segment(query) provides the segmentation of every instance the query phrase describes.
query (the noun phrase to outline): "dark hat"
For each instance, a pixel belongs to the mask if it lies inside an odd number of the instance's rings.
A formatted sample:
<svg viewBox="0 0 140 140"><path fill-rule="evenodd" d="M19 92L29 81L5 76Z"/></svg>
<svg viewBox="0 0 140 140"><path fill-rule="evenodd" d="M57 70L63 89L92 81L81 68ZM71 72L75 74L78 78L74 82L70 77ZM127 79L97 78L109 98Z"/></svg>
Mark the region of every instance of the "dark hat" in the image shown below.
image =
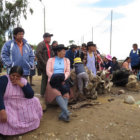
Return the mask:
<svg viewBox="0 0 140 140"><path fill-rule="evenodd" d="M94 46L96 46L96 43L95 45L92 41L87 43L87 47Z"/></svg>
<svg viewBox="0 0 140 140"><path fill-rule="evenodd" d="M70 46L70 49L77 48L77 46L73 44Z"/></svg>
<svg viewBox="0 0 140 140"><path fill-rule="evenodd" d="M84 44L83 42L82 47L86 47L87 46L85 42Z"/></svg>
<svg viewBox="0 0 140 140"><path fill-rule="evenodd" d="M44 33L43 38L48 37L50 37L54 35L49 33L48 33Z"/></svg>
<svg viewBox="0 0 140 140"><path fill-rule="evenodd" d="M62 44L60 44L58 45L54 48L53 49L55 52L60 51L64 49L65 50L69 49Z"/></svg>

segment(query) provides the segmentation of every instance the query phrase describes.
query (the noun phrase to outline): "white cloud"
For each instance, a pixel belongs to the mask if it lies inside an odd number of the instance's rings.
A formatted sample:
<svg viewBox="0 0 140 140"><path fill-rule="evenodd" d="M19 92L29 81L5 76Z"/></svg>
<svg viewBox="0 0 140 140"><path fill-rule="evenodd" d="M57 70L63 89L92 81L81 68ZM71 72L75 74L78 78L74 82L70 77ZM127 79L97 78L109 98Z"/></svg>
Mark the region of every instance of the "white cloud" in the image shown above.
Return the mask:
<svg viewBox="0 0 140 140"><path fill-rule="evenodd" d="M109 53L110 33L109 35L110 25L110 21L104 19L110 14L111 8L105 9L106 8L99 9L101 8L88 8L80 7L79 4L84 2L93 3L99 0L53 0L49 1L49 0L43 1L46 6L46 27L47 31L54 34L53 40L58 40L59 43L63 43L67 45L69 40L75 40L75 42L81 44L81 39L83 35L85 42L91 41L92 37L92 26L94 31L93 33L94 41L98 47L100 52L105 53ZM124 14L125 18L118 19L113 21L113 27L112 50L112 54L119 58L124 58L129 55L129 52L133 43L138 43L140 46L140 38L139 40L140 32L140 22L139 18L140 8L139 9L140 1L138 0L126 6L122 6L113 9L113 11ZM38 44L42 39L44 23L43 18L43 7L39 1L35 0L30 2L34 10L34 14L32 16L28 15L28 21L22 20L22 25L25 30L25 37L30 43L34 44Z"/></svg>

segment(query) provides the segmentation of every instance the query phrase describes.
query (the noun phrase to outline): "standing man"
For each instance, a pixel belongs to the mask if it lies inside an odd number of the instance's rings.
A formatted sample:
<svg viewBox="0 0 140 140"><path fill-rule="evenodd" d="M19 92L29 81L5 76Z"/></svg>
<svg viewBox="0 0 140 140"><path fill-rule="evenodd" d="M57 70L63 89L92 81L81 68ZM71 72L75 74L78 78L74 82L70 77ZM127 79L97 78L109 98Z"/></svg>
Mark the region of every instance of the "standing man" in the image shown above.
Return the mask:
<svg viewBox="0 0 140 140"><path fill-rule="evenodd" d="M139 71L140 67L140 49L139 49L137 44L133 44L133 48L130 53L131 63L132 70L133 70L136 75L138 71Z"/></svg>
<svg viewBox="0 0 140 140"><path fill-rule="evenodd" d="M37 64L38 62L38 67L41 72L42 76L41 87L41 96L43 97L45 93L46 88L48 79L48 76L46 74L46 64L48 60L52 55L52 49L49 44L50 44L51 40L51 38L53 35L54 34L45 33L43 36L43 38L44 40L38 44L38 46L36 52L37 62L38 60Z"/></svg>
<svg viewBox="0 0 140 140"><path fill-rule="evenodd" d="M65 57L69 59L70 61L70 68L73 69L74 59L76 54L76 50L77 46L75 45L71 45L70 48L66 53Z"/></svg>
<svg viewBox="0 0 140 140"><path fill-rule="evenodd" d="M19 27L15 28L14 27L13 34L14 39L6 42L3 46L2 49L1 56L3 63L6 66L8 75L9 73L9 69L10 71L11 67L16 66L21 66L23 69L23 76L27 78L28 75L30 75L30 69L33 67L34 63L34 57L32 49L25 39L22 37L24 37L24 33L25 33L23 28Z"/></svg>
<svg viewBox="0 0 140 140"><path fill-rule="evenodd" d="M87 45L87 61L86 65L89 70L91 70L94 75L95 77L96 75L96 65L95 64L96 60L94 54L94 46L95 46L93 42L88 42Z"/></svg>

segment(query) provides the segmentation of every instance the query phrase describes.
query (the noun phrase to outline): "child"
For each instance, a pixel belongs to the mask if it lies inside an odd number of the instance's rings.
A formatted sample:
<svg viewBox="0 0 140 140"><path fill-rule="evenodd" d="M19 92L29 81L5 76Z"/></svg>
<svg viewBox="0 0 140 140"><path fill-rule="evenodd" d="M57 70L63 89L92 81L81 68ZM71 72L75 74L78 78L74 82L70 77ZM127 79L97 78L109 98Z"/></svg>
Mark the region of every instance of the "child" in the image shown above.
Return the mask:
<svg viewBox="0 0 140 140"><path fill-rule="evenodd" d="M82 94L82 97L84 93L83 90L84 84L85 86L85 88L88 84L89 77L88 76L88 75L85 70L84 65L82 62L80 57L76 57L74 60L74 64L75 70L77 76L78 88L81 96Z"/></svg>

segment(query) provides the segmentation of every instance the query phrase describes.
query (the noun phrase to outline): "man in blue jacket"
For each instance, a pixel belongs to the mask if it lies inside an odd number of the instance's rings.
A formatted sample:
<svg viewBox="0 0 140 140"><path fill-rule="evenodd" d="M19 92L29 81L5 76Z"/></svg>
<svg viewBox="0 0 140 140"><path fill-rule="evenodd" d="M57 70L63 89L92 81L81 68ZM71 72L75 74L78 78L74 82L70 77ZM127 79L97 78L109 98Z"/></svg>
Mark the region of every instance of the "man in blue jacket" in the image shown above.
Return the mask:
<svg viewBox="0 0 140 140"><path fill-rule="evenodd" d="M73 65L75 56L76 54L76 50L77 46L75 45L71 45L70 48L66 53L65 57L69 59L70 61L70 68L73 69Z"/></svg>
<svg viewBox="0 0 140 140"><path fill-rule="evenodd" d="M26 76L30 75L30 69L33 67L34 63L34 57L32 49L25 39L23 38L24 34L24 29L20 28L22 27L18 27L13 30L13 35L14 39L6 42L3 46L2 48L1 55L1 56L3 63L7 68L7 72L9 73L10 68L14 66L20 66L22 67L24 72L23 75L24 77L28 77Z"/></svg>
<svg viewBox="0 0 140 140"><path fill-rule="evenodd" d="M140 68L140 49L138 49L138 45L137 44L133 44L133 50L131 50L130 54L131 62L131 66L133 71L137 74L137 73Z"/></svg>

